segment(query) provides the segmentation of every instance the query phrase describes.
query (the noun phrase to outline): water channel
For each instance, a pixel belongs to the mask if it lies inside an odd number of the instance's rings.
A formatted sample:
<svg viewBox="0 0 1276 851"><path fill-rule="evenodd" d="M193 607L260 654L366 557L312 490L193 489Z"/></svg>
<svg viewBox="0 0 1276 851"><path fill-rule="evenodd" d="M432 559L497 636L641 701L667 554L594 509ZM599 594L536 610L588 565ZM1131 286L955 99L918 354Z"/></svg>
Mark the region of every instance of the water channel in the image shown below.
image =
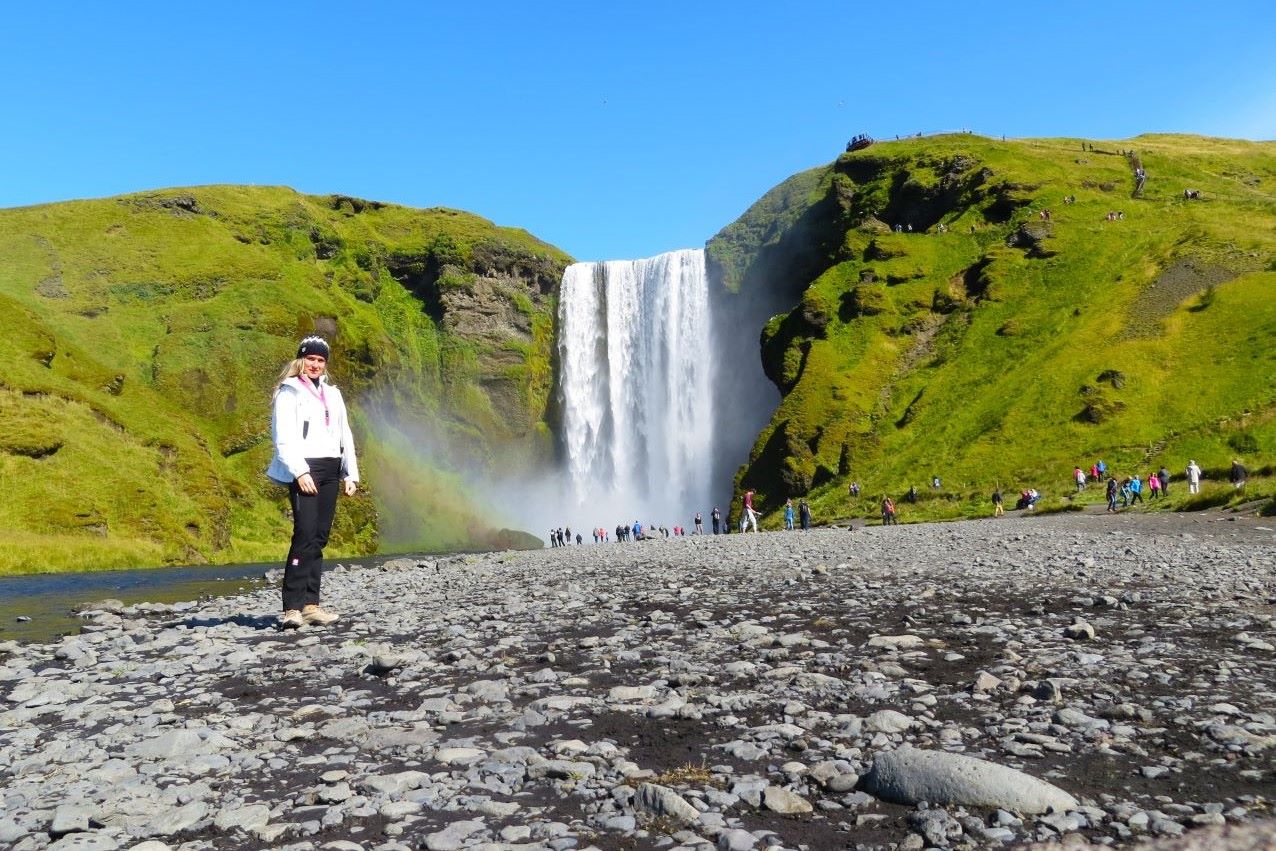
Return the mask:
<svg viewBox="0 0 1276 851"><path fill-rule="evenodd" d="M227 595L264 587L263 574L278 563L143 569L26 575L0 578L0 641L10 640L43 642L55 640L61 635L77 632L82 621L75 613L76 609L104 599L116 599L128 604L143 602L170 603L197 600L207 596Z"/></svg>

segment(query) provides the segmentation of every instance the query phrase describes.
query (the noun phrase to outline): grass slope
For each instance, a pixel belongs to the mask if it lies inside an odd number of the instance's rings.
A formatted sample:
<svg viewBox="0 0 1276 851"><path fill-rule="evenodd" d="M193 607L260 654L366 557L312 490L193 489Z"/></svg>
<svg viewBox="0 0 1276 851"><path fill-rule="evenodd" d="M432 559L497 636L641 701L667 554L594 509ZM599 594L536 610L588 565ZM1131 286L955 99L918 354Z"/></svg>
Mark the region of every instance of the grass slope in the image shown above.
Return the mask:
<svg viewBox="0 0 1276 851"><path fill-rule="evenodd" d="M809 495L817 517L869 516L884 493L898 496L914 484L924 495L904 516L935 518L987 513L990 490L1037 487L1062 506L1073 467L1102 458L1119 474L1146 473L1164 464L1178 476L1193 457L1215 478L1223 477L1233 456L1266 473L1276 429L1276 145L1186 136L1143 136L1123 143L1051 139L1000 142L968 134L878 144L784 183L709 244L709 255L725 288L747 297L766 287L788 289L799 305L765 325L763 362L785 397L737 478L737 487L757 487L767 510L778 511L786 496ZM1134 167L1141 164L1150 176L1141 197L1132 197ZM1272 484L1261 478L1250 483L1249 496L1272 494ZM849 482L863 485L862 499L850 501ZM1078 502L1102 500L1093 486ZM933 474L943 477L938 493L927 486Z"/></svg>
<svg viewBox="0 0 1276 851"><path fill-rule="evenodd" d="M463 462L506 467L529 464L548 449L542 421L551 385L553 290L569 257L526 233L450 209L417 210L339 196L315 197L276 187L210 186L0 211L0 308L6 319L0 349L6 368L0 388L0 573L184 563L272 560L281 557L290 529L283 492L263 479L269 456L269 394L281 365L291 358L298 336L318 331L334 343L332 374L349 398L369 490L339 510L330 553L351 554L389 547L450 548L482 545L490 532L460 495L455 472L416 450L422 434ZM387 529L378 514L414 518Z"/></svg>

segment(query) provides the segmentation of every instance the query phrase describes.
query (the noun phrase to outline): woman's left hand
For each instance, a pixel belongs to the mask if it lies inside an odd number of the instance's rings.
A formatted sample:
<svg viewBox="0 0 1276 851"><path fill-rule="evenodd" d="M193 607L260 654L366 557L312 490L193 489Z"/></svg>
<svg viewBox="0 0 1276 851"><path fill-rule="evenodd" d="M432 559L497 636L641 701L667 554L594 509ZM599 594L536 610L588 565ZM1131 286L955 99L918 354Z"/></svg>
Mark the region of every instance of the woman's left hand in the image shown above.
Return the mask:
<svg viewBox="0 0 1276 851"><path fill-rule="evenodd" d="M357 487L357 483L352 480L348 479L344 481L344 488L346 496L352 496L356 493Z"/></svg>

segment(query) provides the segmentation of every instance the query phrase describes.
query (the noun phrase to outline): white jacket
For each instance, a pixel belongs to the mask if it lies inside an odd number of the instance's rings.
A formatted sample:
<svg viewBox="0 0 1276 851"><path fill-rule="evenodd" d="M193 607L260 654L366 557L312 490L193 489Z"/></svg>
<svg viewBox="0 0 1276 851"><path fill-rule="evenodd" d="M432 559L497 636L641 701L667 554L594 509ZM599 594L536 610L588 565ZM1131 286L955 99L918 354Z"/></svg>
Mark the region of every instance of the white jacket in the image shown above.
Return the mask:
<svg viewBox="0 0 1276 851"><path fill-rule="evenodd" d="M326 375L321 378L323 400L302 382L308 380L299 375L286 379L275 395L272 419L272 438L276 452L265 474L276 483L289 484L310 470L306 458L342 458L342 478L357 482L359 478L354 443L343 398L339 390L329 383ZM326 426L324 402L327 406L328 415Z"/></svg>

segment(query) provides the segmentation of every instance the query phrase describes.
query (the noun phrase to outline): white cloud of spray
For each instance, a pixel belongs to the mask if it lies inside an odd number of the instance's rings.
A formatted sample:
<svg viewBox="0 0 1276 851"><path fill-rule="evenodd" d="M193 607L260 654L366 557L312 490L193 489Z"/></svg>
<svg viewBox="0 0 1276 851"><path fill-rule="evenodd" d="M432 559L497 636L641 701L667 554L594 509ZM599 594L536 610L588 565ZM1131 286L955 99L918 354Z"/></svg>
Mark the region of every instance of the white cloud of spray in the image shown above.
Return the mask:
<svg viewBox="0 0 1276 851"><path fill-rule="evenodd" d="M458 550L490 543L491 534L502 529L522 530L547 543L549 530L566 527L590 542L593 528L603 528L613 537L616 526L633 524L693 527L694 509L679 511L656 495L640 498L635 495L603 490L577 493L563 468L550 464L532 466L526 446L490 449L472 435L448 431L434 416L405 416L395 405L366 399L359 409L370 439L361 454L367 457L374 490L380 507L383 551ZM707 528L712 506L701 509Z"/></svg>

